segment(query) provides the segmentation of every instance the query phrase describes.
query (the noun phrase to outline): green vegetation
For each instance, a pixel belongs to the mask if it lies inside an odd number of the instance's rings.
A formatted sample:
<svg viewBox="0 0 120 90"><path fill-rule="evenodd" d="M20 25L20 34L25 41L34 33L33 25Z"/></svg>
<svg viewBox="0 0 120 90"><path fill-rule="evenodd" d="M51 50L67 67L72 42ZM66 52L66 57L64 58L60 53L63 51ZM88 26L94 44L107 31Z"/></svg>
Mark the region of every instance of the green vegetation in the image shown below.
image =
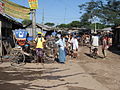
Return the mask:
<svg viewBox="0 0 120 90"><path fill-rule="evenodd" d="M120 0L92 0L89 2L85 3L81 5L79 5L80 10L81 11L79 12L84 11L82 14L81 18L80 16L80 21L72 21L71 23L65 24L64 23L56 26L56 27L63 28L72 28L74 27L79 28L83 28L94 29L95 27L95 23L96 25L96 29L101 29L115 25L119 25L120 23ZM27 25L33 21L30 20L25 20L21 22L25 25ZM45 25L50 26L55 26L55 24L50 22L46 23L45 24ZM95 19L96 18L98 19Z"/></svg>
<svg viewBox="0 0 120 90"><path fill-rule="evenodd" d="M32 21L32 20L23 20L22 23L24 25L28 25L33 22Z"/></svg>
<svg viewBox="0 0 120 90"><path fill-rule="evenodd" d="M88 21L91 19L91 21L94 17L95 15L98 19L99 18L100 23L104 24L105 25L119 25L120 23L120 1L118 0L104 0L106 1L100 0L96 0L98 1L91 0L91 2L88 2L84 4L80 5L79 6L80 10L84 10L85 12L81 17L81 21L85 23L89 23L88 24L92 22Z"/></svg>
<svg viewBox="0 0 120 90"><path fill-rule="evenodd" d="M52 23L48 22L49 23L45 23L45 25L50 26L54 26L56 24Z"/></svg>
<svg viewBox="0 0 120 90"><path fill-rule="evenodd" d="M83 28L94 29L95 27L95 23L91 24L93 23L86 22L74 21L70 22L72 23L66 24L61 24L56 26L56 27L63 28L70 28L74 27L79 28ZM105 25L100 23L96 23L96 29L103 29L104 28L109 26L107 25Z"/></svg>

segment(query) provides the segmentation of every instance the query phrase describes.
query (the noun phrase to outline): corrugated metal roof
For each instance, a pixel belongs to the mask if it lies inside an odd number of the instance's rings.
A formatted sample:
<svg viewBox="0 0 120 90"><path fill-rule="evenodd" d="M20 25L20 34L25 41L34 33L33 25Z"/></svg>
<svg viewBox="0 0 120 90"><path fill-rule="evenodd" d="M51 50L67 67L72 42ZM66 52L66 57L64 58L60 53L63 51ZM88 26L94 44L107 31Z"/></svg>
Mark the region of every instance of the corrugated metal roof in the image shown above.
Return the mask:
<svg viewBox="0 0 120 90"><path fill-rule="evenodd" d="M0 16L3 19L7 20L8 22L10 22L11 24L13 24L14 27L13 28L17 29L19 27L19 28L22 28L23 26L22 24L11 17L9 15L6 15L6 14L3 15L3 14L0 14ZM17 28L16 28L17 27Z"/></svg>
<svg viewBox="0 0 120 90"><path fill-rule="evenodd" d="M104 31L112 31L111 27L106 28L102 29Z"/></svg>

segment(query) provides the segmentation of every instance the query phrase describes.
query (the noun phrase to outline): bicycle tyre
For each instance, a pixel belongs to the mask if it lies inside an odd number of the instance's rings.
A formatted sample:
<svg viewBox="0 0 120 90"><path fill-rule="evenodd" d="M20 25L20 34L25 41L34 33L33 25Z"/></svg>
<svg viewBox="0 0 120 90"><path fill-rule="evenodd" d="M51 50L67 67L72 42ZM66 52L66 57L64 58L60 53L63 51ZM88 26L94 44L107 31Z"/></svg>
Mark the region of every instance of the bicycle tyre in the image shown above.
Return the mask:
<svg viewBox="0 0 120 90"><path fill-rule="evenodd" d="M26 64L25 59L25 55L20 51L15 50L11 52L11 59L10 60L11 66L21 66Z"/></svg>
<svg viewBox="0 0 120 90"><path fill-rule="evenodd" d="M0 64L4 63L3 62L2 57L0 57Z"/></svg>

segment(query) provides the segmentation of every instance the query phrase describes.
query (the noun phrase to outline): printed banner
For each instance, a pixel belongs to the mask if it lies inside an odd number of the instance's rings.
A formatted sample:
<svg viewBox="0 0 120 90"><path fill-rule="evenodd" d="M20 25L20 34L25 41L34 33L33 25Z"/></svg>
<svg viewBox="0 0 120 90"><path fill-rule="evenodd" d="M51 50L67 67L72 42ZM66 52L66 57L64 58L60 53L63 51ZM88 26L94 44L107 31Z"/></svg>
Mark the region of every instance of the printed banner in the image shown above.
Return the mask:
<svg viewBox="0 0 120 90"><path fill-rule="evenodd" d="M0 1L0 13L3 14L4 12L4 2L1 0Z"/></svg>
<svg viewBox="0 0 120 90"><path fill-rule="evenodd" d="M24 30L17 30L13 31L13 32L16 38L20 39L23 38L21 39L26 39L28 32Z"/></svg>
<svg viewBox="0 0 120 90"><path fill-rule="evenodd" d="M27 8L23 6L19 5L7 0L3 0L4 2L4 13L5 13L16 18L25 19L30 19L30 8Z"/></svg>
<svg viewBox="0 0 120 90"><path fill-rule="evenodd" d="M33 9L38 9L38 0L28 0L30 8Z"/></svg>

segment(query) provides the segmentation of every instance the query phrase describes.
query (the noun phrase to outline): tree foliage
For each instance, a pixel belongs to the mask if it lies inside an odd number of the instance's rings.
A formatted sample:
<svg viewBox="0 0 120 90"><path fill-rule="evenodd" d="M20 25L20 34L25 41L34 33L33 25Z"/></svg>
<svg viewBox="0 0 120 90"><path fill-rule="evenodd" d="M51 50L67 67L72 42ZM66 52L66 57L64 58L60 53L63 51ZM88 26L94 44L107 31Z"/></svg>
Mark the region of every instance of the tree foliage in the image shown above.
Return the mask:
<svg viewBox="0 0 120 90"><path fill-rule="evenodd" d="M74 27L79 28L84 28L95 29L95 23L91 23L86 21L87 22L74 21L70 22L72 23L66 24L61 24L56 26L56 27L63 28L72 28ZM106 27L108 27L104 24L98 23L96 23L96 28L98 29L102 29Z"/></svg>
<svg viewBox="0 0 120 90"><path fill-rule="evenodd" d="M90 24L90 29L95 29L95 25L96 25L96 29L102 29L108 27L109 27L109 26L99 23L94 23Z"/></svg>
<svg viewBox="0 0 120 90"><path fill-rule="evenodd" d="M118 0L108 0L102 1L104 0L99 0L95 1L93 0L90 2L88 2L84 4L80 5L79 6L80 10L85 10L85 12L81 17L81 21L86 22L90 22L91 18L92 20L94 16L98 17L101 23L109 25L119 25L120 23L120 1Z"/></svg>
<svg viewBox="0 0 120 90"><path fill-rule="evenodd" d="M45 25L50 26L54 26L56 24L52 23L48 22L49 23L45 23Z"/></svg>
<svg viewBox="0 0 120 90"><path fill-rule="evenodd" d="M68 28L68 25L66 24L59 24L61 25L57 25L57 27L62 28Z"/></svg>
<svg viewBox="0 0 120 90"><path fill-rule="evenodd" d="M32 21L32 20L23 20L22 23L24 25L28 25L33 22Z"/></svg>

